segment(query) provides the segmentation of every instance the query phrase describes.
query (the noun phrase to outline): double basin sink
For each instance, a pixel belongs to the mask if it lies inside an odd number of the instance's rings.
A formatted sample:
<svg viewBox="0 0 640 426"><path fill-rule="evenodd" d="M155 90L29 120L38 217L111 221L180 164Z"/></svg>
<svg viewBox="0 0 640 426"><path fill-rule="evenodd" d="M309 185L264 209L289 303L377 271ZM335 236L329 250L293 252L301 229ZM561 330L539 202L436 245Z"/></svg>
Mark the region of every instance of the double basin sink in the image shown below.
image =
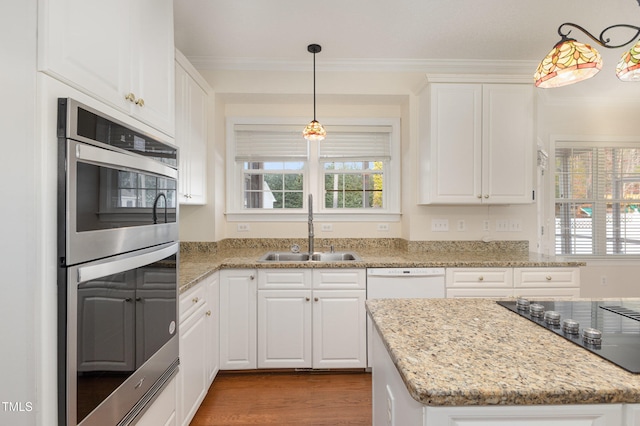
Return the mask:
<svg viewBox="0 0 640 426"><path fill-rule="evenodd" d="M267 253L258 259L259 262L305 262L309 261L320 262L329 262L352 261L361 261L361 258L355 252L321 252L311 253L277 252L273 251Z"/></svg>

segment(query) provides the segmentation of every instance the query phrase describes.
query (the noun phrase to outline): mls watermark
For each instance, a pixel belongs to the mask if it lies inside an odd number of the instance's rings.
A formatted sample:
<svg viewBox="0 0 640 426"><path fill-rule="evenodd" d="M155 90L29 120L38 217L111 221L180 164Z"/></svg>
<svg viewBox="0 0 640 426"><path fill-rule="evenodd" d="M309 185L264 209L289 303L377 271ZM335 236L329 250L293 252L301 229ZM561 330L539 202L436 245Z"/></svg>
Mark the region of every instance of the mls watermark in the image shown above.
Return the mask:
<svg viewBox="0 0 640 426"><path fill-rule="evenodd" d="M17 412L15 413L24 412L29 412L33 411L34 407L33 408L33 403L29 401L25 402L14 402L2 401L1 403L3 412Z"/></svg>

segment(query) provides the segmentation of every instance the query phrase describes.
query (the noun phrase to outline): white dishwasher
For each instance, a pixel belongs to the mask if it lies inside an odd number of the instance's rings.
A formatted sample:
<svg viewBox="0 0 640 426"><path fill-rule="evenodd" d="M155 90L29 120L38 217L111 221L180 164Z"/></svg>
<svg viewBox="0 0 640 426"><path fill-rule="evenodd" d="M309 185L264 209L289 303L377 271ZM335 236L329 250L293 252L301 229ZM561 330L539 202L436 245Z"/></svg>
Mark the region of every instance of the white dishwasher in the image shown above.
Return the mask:
<svg viewBox="0 0 640 426"><path fill-rule="evenodd" d="M390 298L445 298L445 268L367 268L367 299Z"/></svg>
<svg viewBox="0 0 640 426"><path fill-rule="evenodd" d="M400 298L445 298L445 268L367 268L367 299ZM372 368L371 343L373 339L373 327L370 319L367 315L368 347L368 359L367 364L368 368Z"/></svg>

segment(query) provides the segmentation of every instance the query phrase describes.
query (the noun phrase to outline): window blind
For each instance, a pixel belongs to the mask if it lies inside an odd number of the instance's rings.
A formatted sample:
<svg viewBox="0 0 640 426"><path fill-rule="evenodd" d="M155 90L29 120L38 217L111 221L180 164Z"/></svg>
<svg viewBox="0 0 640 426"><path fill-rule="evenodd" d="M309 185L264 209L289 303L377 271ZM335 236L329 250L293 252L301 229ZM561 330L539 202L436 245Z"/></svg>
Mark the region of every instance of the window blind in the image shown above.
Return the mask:
<svg viewBox="0 0 640 426"><path fill-rule="evenodd" d="M249 125L237 124L234 127L235 139L235 157L236 161L252 161L278 159L306 159L308 156L308 143L302 136L302 132L300 126L270 125Z"/></svg>
<svg viewBox="0 0 640 426"><path fill-rule="evenodd" d="M593 255L640 254L640 144L583 144L558 142L556 146L556 254Z"/></svg>
<svg viewBox="0 0 640 426"><path fill-rule="evenodd" d="M327 137L319 145L319 156L322 161L329 161L356 160L369 161L373 160L382 161L387 160L391 158L391 134L392 130L391 126L332 126L326 128L327 132Z"/></svg>

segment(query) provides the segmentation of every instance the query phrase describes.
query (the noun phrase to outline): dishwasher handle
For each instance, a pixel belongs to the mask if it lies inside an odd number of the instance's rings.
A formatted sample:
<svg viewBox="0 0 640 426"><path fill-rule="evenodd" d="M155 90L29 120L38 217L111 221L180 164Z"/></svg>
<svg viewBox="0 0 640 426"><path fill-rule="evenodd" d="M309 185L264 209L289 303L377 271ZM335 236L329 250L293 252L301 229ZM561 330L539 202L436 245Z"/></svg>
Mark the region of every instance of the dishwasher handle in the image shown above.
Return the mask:
<svg viewBox="0 0 640 426"><path fill-rule="evenodd" d="M445 268L367 268L367 276L392 277L401 277L405 276L410 277L429 276L432 277L445 275Z"/></svg>

